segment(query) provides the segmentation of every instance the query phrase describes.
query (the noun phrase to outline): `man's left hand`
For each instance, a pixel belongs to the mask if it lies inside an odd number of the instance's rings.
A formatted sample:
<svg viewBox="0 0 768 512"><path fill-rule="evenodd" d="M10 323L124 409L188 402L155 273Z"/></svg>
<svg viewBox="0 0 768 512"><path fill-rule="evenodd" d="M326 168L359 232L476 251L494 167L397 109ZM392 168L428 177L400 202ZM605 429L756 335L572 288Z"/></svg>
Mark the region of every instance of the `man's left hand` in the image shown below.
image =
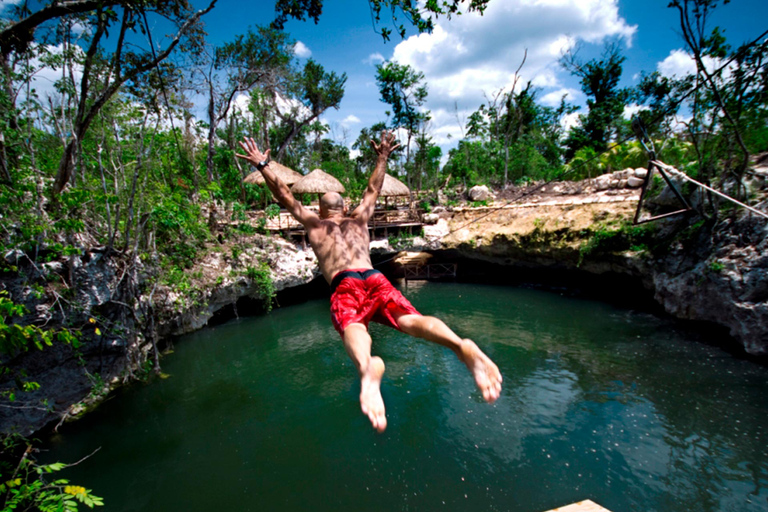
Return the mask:
<svg viewBox="0 0 768 512"><path fill-rule="evenodd" d="M395 144L396 138L392 131L383 130L381 136L381 143L377 144L372 138L370 142L374 150L379 156L388 157L390 154L401 146L399 143Z"/></svg>

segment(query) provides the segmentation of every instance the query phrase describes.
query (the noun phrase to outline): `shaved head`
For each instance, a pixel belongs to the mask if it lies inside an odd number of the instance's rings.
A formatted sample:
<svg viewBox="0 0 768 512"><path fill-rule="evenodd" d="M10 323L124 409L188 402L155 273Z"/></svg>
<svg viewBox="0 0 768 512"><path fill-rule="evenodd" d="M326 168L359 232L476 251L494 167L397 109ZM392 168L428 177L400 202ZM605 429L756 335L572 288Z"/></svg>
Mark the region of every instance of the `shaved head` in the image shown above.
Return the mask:
<svg viewBox="0 0 768 512"><path fill-rule="evenodd" d="M327 217L327 214L332 211L337 211L343 214L345 209L344 199L339 193L333 192L328 192L321 197L320 202L320 211L322 217Z"/></svg>

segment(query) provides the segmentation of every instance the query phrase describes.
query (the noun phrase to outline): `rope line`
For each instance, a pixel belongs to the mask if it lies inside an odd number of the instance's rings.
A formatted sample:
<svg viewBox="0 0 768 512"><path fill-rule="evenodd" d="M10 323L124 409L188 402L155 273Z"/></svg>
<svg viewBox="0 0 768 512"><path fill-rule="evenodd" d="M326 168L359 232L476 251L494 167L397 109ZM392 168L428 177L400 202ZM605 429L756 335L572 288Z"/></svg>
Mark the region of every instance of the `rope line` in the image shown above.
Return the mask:
<svg viewBox="0 0 768 512"><path fill-rule="evenodd" d="M699 182L673 167L658 161L652 161L652 163L668 172L672 175L679 178L684 179L719 196L744 208L750 211L768 219L768 214L743 203L728 195Z"/></svg>
<svg viewBox="0 0 768 512"><path fill-rule="evenodd" d="M457 228L450 230L445 236L449 236L458 231L496 212L554 182L559 181L564 177L584 167L589 163L602 156L613 149L627 142L636 137L633 134L614 144L580 164L565 171L537 186L525 191L518 196L510 199L500 206L493 209L487 213L476 218L468 222ZM662 118L675 109L692 94L702 87L703 82L701 82L665 109L657 116L652 120L652 124L661 120ZM768 35L768 29L747 45L743 46L741 50L735 54L719 68L710 74L717 75L754 44ZM757 211L727 196L724 197L753 211ZM652 153L644 143L640 137L637 137L647 152ZM645 128L639 123L646 138L650 139L645 132ZM699 185L708 189L714 191L705 185L699 183ZM687 177L684 173L680 173L691 181L696 181ZM655 159L655 154L651 159Z"/></svg>

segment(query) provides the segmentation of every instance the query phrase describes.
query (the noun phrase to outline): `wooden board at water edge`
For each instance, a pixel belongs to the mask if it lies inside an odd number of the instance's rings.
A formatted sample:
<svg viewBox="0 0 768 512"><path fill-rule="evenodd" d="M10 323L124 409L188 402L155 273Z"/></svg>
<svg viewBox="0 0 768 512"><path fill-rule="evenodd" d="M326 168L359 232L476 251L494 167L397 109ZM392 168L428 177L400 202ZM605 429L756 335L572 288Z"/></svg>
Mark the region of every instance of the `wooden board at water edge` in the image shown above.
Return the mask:
<svg viewBox="0 0 768 512"><path fill-rule="evenodd" d="M610 512L609 510L604 508L590 500L586 500L566 506L553 509L546 512Z"/></svg>

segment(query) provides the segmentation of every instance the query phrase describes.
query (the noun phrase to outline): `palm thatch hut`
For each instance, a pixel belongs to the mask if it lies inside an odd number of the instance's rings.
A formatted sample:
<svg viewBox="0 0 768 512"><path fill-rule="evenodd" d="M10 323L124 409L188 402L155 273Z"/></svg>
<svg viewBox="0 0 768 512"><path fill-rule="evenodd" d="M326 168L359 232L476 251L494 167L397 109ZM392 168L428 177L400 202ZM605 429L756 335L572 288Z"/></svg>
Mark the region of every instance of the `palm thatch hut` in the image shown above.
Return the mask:
<svg viewBox="0 0 768 512"><path fill-rule="evenodd" d="M275 161L271 161L269 167L285 184L289 186L302 179L303 176L299 173ZM266 183L261 172L257 170L248 175L244 180L245 183L256 184L260 185Z"/></svg>
<svg viewBox="0 0 768 512"><path fill-rule="evenodd" d="M410 197L411 191L406 185L396 178L388 174L385 174L383 186L379 196L385 198L385 205L388 201L387 197L401 197L405 196Z"/></svg>
<svg viewBox="0 0 768 512"><path fill-rule="evenodd" d="M293 193L305 193L321 195L328 192L333 192L344 193L345 189L339 180L319 169L316 169L311 172L292 185L291 189Z"/></svg>

